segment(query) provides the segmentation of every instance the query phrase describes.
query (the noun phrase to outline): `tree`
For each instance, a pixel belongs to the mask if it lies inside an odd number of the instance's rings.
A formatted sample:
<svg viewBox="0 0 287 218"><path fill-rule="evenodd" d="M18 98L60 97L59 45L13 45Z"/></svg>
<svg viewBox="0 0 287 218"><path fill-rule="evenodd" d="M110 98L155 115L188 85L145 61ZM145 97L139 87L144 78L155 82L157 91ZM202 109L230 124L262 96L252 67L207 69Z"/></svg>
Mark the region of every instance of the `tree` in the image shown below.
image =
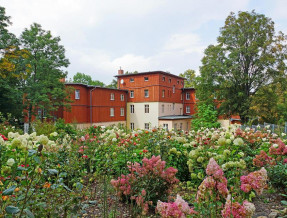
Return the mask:
<svg viewBox="0 0 287 218"><path fill-rule="evenodd" d="M183 73L179 74L179 76L185 78L186 80L184 82L184 87L188 88L193 87L195 87L195 81L194 81L196 76L195 73L195 71L190 69L187 70Z"/></svg>
<svg viewBox="0 0 287 218"><path fill-rule="evenodd" d="M30 26L30 29L25 29L20 38L21 45L29 51L29 56L26 60L26 63L30 65L32 71L28 78L25 80L24 91L25 95L24 104L28 114L30 124L32 115L37 115L41 118L46 117L51 117L55 111L56 111L61 107L67 107L69 102L67 98L68 94L65 89L65 85L59 79L65 78L67 74L63 69L69 65L69 60L65 58L65 50L63 46L59 45L60 37L53 37L50 32L42 29L41 25L35 23Z"/></svg>
<svg viewBox="0 0 287 218"><path fill-rule="evenodd" d="M5 116L9 113L14 117L20 119L22 112L22 100L23 94L21 89L23 80L25 79L30 72L30 66L22 61L27 58L29 54L27 50L19 48L19 42L15 35L11 33L7 30L7 27L12 24L9 16L6 16L5 12L5 8L0 7L0 67L0 110Z"/></svg>
<svg viewBox="0 0 287 218"><path fill-rule="evenodd" d="M111 88L112 88L116 89L117 87L117 80L113 79L111 83L106 87Z"/></svg>
<svg viewBox="0 0 287 218"><path fill-rule="evenodd" d="M216 121L218 120L217 111L215 110L213 105L201 104L197 106L197 113L196 113L194 118L192 121L192 128L197 131L198 130L202 127L207 128L218 128L220 127L220 123Z"/></svg>
<svg viewBox="0 0 287 218"><path fill-rule="evenodd" d="M77 74L73 76L73 83L80 83L88 85L92 85L96 86L105 87L105 84L102 82L98 80L92 80L92 79L90 75L85 75L87 74L77 72Z"/></svg>
<svg viewBox="0 0 287 218"><path fill-rule="evenodd" d="M233 13L228 16L225 22L225 26L221 28L220 35L217 39L218 44L209 46L205 51L200 70L200 76L197 80L197 97L204 102L211 102L215 97L220 104L219 113L228 115L233 114L239 114L244 123L248 120L250 113L251 96L255 95L260 88L271 83L277 78L282 77L286 68L285 62L286 60L286 36L281 32L275 36L274 26L274 22L270 19L261 14L253 12L239 12L237 16Z"/></svg>

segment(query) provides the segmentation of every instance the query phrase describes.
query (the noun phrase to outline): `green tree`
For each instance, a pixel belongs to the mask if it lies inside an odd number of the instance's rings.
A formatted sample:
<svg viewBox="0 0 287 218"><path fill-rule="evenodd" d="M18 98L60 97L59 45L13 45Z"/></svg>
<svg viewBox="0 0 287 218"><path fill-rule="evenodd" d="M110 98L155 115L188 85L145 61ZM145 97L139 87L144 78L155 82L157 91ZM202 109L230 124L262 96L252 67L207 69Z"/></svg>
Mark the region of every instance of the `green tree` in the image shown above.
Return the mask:
<svg viewBox="0 0 287 218"><path fill-rule="evenodd" d="M21 45L29 51L29 56L26 60L26 64L31 65L31 75L25 80L24 93L25 93L24 106L28 113L29 123L31 123L31 115L37 115L43 119L43 117L50 117L61 107L68 107L69 103L67 98L68 94L66 91L65 86L60 80L61 78L65 78L67 74L63 69L69 65L69 60L65 57L65 50L63 46L59 44L60 40L60 37L53 37L50 32L42 29L41 25L34 23L29 28L24 30L20 37Z"/></svg>
<svg viewBox="0 0 287 218"><path fill-rule="evenodd" d="M113 79L111 83L106 87L111 88L112 88L116 89L117 87L117 80Z"/></svg>
<svg viewBox="0 0 287 218"><path fill-rule="evenodd" d="M5 8L0 7L0 69L0 110L5 116L9 113L14 117L19 120L21 118L22 110L22 100L23 96L22 87L23 81L27 76L30 72L30 66L22 61L28 57L29 53L27 50L19 48L19 42L14 34L10 33L7 29L8 26L12 24L9 16L6 16L5 12Z"/></svg>
<svg viewBox="0 0 287 218"><path fill-rule="evenodd" d="M87 75L83 73L77 72L76 75L73 76L73 83L80 83L88 85L92 85L96 86L105 87L105 84L102 82L98 80L92 80L91 76L89 75Z"/></svg>
<svg viewBox="0 0 287 218"><path fill-rule="evenodd" d="M195 79L196 75L194 70L189 69L187 70L183 73L179 74L179 76L185 78L186 80L184 82L184 87L188 88L193 87L195 87Z"/></svg>
<svg viewBox="0 0 287 218"><path fill-rule="evenodd" d="M207 128L219 128L221 123L217 122L218 118L218 116L217 112L214 108L214 106L210 104L210 105L205 104L201 104L197 106L197 111L195 115L194 114L194 118L192 121L192 128L197 131L199 129L202 127Z"/></svg>
<svg viewBox="0 0 287 218"><path fill-rule="evenodd" d="M286 36L281 32L275 36L274 22L262 14L258 14L253 11L251 12L240 12L236 16L233 12L228 16L225 22L225 26L221 28L220 35L217 39L218 44L208 46L204 53L204 57L202 60L202 65L200 69L200 76L197 80L197 96L201 101L206 102L214 101L215 97L220 105L219 112L226 115L235 114L239 114L244 123L248 120L250 113L251 96L255 95L260 88L271 83L277 78L282 77L286 68L285 62L286 60Z"/></svg>

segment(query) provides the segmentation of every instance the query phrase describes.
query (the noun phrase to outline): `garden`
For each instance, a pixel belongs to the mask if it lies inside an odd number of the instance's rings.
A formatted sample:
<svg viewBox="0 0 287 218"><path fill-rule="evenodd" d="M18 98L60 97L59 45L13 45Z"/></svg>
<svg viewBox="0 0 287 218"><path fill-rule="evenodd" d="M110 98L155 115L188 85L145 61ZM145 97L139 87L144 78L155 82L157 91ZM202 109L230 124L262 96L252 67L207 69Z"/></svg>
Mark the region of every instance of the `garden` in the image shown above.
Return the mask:
<svg viewBox="0 0 287 218"><path fill-rule="evenodd" d="M202 128L188 132L178 131L167 131L161 128L149 130L137 130L133 131L115 126L109 127L94 126L84 130L78 130L71 125L60 120L55 124L47 122L34 124L35 131L30 134L26 134L14 127L12 123L7 121L0 124L0 197L0 217L161 217L248 217L267 216L275 213L275 217L287 217L287 136L283 133L273 133L267 128L255 131L247 128L243 130L236 126L228 128Z"/></svg>

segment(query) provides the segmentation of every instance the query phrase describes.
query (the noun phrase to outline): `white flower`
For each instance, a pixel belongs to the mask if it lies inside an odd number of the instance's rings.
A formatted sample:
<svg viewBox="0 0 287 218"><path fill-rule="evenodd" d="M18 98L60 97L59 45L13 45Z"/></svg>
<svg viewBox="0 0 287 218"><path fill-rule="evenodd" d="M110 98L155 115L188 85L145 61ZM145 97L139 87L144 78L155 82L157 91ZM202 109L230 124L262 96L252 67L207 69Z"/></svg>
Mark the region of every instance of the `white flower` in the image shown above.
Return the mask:
<svg viewBox="0 0 287 218"><path fill-rule="evenodd" d="M112 141L115 142L117 141L117 138L113 138Z"/></svg>
<svg viewBox="0 0 287 218"><path fill-rule="evenodd" d="M236 145L243 145L244 143L243 139L241 138L237 138L232 142Z"/></svg>
<svg viewBox="0 0 287 218"><path fill-rule="evenodd" d="M12 158L8 159L6 164L9 166L12 166L15 162L16 161Z"/></svg>
<svg viewBox="0 0 287 218"><path fill-rule="evenodd" d="M278 147L278 144L273 144L273 147L276 148Z"/></svg>

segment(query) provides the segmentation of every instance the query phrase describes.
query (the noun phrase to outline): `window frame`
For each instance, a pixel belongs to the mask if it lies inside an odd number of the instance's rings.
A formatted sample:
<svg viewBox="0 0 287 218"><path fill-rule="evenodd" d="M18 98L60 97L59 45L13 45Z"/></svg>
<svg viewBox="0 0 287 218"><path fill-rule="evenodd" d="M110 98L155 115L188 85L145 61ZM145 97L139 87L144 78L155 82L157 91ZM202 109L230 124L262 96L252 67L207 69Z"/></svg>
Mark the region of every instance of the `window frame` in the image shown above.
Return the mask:
<svg viewBox="0 0 287 218"><path fill-rule="evenodd" d="M79 100L80 98L80 89L76 89L75 92L75 100Z"/></svg>
<svg viewBox="0 0 287 218"><path fill-rule="evenodd" d="M124 116L125 115L124 108L120 108L120 116Z"/></svg>
<svg viewBox="0 0 287 218"><path fill-rule="evenodd" d="M145 130L149 130L150 128L150 124L148 123L144 123L144 126Z"/></svg>
<svg viewBox="0 0 287 218"><path fill-rule="evenodd" d="M149 77L144 77L144 81L149 81Z"/></svg>
<svg viewBox="0 0 287 218"><path fill-rule="evenodd" d="M149 113L149 104L145 104L144 107L144 111L145 113Z"/></svg>
<svg viewBox="0 0 287 218"><path fill-rule="evenodd" d="M144 91L144 96L145 98L149 98L149 91L150 90L146 89Z"/></svg>
<svg viewBox="0 0 287 218"><path fill-rule="evenodd" d="M190 93L188 92L186 92L186 100L190 100Z"/></svg>
<svg viewBox="0 0 287 218"><path fill-rule="evenodd" d="M114 108L110 108L110 117L114 117L115 116L115 112Z"/></svg>
<svg viewBox="0 0 287 218"><path fill-rule="evenodd" d="M130 82L134 82L134 78L130 78Z"/></svg>
<svg viewBox="0 0 287 218"><path fill-rule="evenodd" d="M131 122L130 125L130 129L133 130L134 130L135 127L133 126L135 126L133 122Z"/></svg>
<svg viewBox="0 0 287 218"><path fill-rule="evenodd" d="M130 98L134 98L134 90L130 90Z"/></svg>
<svg viewBox="0 0 287 218"><path fill-rule="evenodd" d="M130 105L130 113L134 113L135 112L134 105Z"/></svg>
<svg viewBox="0 0 287 218"><path fill-rule="evenodd" d="M190 106L186 106L186 113L188 113L189 115L190 111Z"/></svg>
<svg viewBox="0 0 287 218"><path fill-rule="evenodd" d="M121 94L120 97L121 101L124 101L124 94Z"/></svg>
<svg viewBox="0 0 287 218"><path fill-rule="evenodd" d="M113 101L115 100L115 95L116 94L112 93L110 95L110 100L114 100Z"/></svg>

